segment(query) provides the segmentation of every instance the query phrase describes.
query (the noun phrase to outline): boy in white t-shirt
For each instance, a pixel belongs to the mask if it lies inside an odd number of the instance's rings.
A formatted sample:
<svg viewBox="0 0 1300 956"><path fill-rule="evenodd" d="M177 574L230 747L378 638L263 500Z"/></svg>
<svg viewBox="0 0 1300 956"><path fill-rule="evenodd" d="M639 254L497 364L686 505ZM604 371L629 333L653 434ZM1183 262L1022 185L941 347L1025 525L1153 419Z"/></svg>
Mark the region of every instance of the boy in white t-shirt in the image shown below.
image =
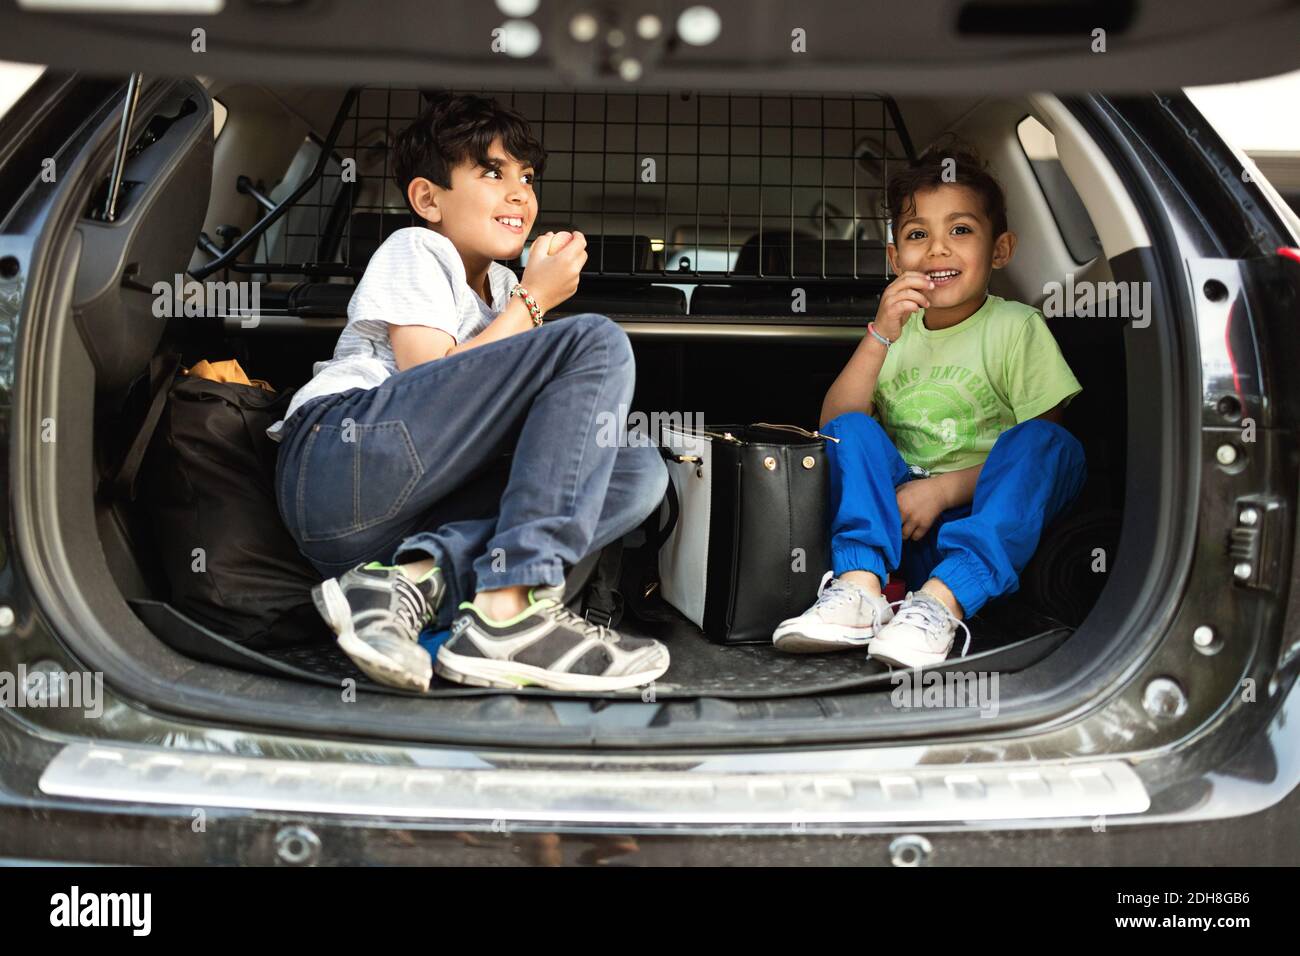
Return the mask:
<svg viewBox="0 0 1300 956"><path fill-rule="evenodd" d="M452 635L437 651L436 672L449 679L479 686L541 686L574 691L629 688L657 679L668 667L668 653L660 642L628 638L575 616L562 604L566 569L636 527L660 505L668 477L656 448L599 443L597 421L631 403L635 364L626 334L607 317L586 313L548 324L543 316L575 293L586 254L583 234L546 234L533 241L522 281L497 261L518 258L538 212L533 183L546 158L523 116L481 96L440 94L394 144L396 174L412 210L426 224L396 231L374 253L348 307L348 322L329 361L322 362L270 433L281 441L275 482L281 515L303 553L328 579L313 591L314 601L349 656L376 681L427 690L435 666L416 638L429 622L452 623Z"/></svg>

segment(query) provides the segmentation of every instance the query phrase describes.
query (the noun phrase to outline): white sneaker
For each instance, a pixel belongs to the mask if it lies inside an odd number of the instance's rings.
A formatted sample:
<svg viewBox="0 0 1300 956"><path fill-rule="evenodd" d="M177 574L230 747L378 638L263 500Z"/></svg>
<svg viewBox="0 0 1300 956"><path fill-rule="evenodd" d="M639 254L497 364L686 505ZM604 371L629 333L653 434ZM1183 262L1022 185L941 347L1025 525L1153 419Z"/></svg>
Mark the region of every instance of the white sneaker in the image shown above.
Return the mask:
<svg viewBox="0 0 1300 956"><path fill-rule="evenodd" d="M801 615L784 621L774 630L773 643L777 650L790 653L821 653L865 646L892 615L890 604L883 595L873 596L862 587L833 577L833 572L827 572L819 585L817 602Z"/></svg>
<svg viewBox="0 0 1300 956"><path fill-rule="evenodd" d="M940 601L925 592L909 592L889 622L867 646L868 656L883 663L912 668L917 668L941 663L946 660L954 642L955 634L958 627L966 632L966 641L960 656L965 656L970 646L970 632L964 623L956 619Z"/></svg>

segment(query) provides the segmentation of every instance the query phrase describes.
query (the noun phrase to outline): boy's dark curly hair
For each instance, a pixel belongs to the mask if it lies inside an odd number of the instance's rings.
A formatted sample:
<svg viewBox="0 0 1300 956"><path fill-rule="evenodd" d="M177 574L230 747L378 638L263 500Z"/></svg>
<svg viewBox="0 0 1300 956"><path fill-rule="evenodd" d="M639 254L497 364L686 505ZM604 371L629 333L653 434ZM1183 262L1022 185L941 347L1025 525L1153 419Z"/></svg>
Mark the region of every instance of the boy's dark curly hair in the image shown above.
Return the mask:
<svg viewBox="0 0 1300 956"><path fill-rule="evenodd" d="M422 114L396 137L393 149L394 173L397 182L404 194L413 178L422 177L444 188L451 188L451 167L469 159L485 167L490 165L488 150L495 138L500 137L506 153L519 162L532 165L536 175L542 175L546 156L545 150L534 136L527 120L517 111L501 105L494 99L474 94L437 91L427 95L430 101Z"/></svg>
<svg viewBox="0 0 1300 956"><path fill-rule="evenodd" d="M971 189L981 200L985 213L991 222L995 238L1008 230L1005 194L1001 185L988 171L986 164L975 149L955 137L948 137L928 149L912 166L899 170L890 176L885 192L885 207L891 223L896 224L906 215L914 211L916 193L944 185L958 184Z"/></svg>

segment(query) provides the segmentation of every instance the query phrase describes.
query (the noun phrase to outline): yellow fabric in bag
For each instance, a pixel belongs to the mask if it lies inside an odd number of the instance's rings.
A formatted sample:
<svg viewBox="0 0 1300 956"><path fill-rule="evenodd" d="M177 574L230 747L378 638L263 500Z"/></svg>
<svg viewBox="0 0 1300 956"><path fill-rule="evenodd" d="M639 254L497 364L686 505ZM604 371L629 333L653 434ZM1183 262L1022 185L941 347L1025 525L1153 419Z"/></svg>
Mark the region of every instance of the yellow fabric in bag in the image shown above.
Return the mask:
<svg viewBox="0 0 1300 956"><path fill-rule="evenodd" d="M260 387L269 392L275 392L274 388L264 380L250 380L236 359L212 362L201 360L188 369L183 370L184 374L215 381Z"/></svg>

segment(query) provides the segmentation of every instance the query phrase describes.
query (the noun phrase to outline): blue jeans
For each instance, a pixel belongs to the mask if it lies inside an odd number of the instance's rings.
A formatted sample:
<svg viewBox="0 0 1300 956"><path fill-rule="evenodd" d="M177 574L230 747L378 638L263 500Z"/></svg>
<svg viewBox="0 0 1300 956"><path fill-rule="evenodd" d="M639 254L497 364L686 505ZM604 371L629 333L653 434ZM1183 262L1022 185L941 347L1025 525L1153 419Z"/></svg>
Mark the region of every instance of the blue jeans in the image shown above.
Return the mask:
<svg viewBox="0 0 1300 956"><path fill-rule="evenodd" d="M1085 481L1086 467L1082 445L1063 427L1037 418L1020 423L999 435L980 472L971 503L943 511L922 540L904 542L895 488L914 477L879 422L864 413L848 413L831 420L820 431L841 441L826 443L830 468L832 523L832 565L836 576L851 570L871 571L884 583L890 570L898 569L913 590L931 577L940 579L951 591L968 617L990 600L1016 591L1020 574L1036 550L1043 529L1075 500Z"/></svg>
<svg viewBox="0 0 1300 956"><path fill-rule="evenodd" d="M634 529L660 505L669 477L656 447L624 445L618 440L634 387L634 358L625 332L604 315L583 314L398 372L373 389L357 388L308 401L286 422L275 469L277 498L282 519L302 552L323 575L332 576L367 560L395 563L434 558L449 588L438 621L445 626L458 604L478 591L521 585L563 585L567 567Z"/></svg>

